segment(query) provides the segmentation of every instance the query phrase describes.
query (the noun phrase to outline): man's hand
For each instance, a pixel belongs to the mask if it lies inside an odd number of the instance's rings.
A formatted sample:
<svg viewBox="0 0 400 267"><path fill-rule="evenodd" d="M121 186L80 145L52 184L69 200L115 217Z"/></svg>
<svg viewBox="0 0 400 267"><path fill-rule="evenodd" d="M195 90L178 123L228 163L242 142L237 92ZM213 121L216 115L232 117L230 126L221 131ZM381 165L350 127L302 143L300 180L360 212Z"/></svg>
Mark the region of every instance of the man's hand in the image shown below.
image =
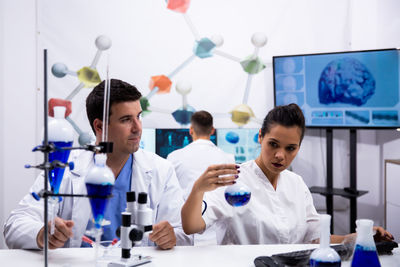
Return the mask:
<svg viewBox="0 0 400 267"><path fill-rule="evenodd" d="M149 239L154 242L162 249L170 249L176 245L176 238L174 230L172 226L166 221L162 221L158 223L153 225L153 229L151 234L149 235Z"/></svg>
<svg viewBox="0 0 400 267"><path fill-rule="evenodd" d="M48 234L49 247L50 249L54 249L58 248L63 247L66 241L73 236L72 229L73 225L74 227L74 222L71 220L64 220L56 216L55 221L55 227L54 234L52 235ZM41 250L44 246L44 226L39 232L36 239L38 246ZM51 225L51 222L49 222L49 225ZM50 231L50 228L47 229Z"/></svg>

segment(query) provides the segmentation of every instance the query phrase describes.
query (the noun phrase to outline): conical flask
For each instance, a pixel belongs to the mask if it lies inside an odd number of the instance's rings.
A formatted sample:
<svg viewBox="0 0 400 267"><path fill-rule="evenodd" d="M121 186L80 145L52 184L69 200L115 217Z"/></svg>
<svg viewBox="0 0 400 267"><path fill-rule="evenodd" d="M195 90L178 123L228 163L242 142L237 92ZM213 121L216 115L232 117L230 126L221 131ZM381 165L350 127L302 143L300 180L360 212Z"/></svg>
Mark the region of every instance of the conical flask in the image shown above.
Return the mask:
<svg viewBox="0 0 400 267"><path fill-rule="evenodd" d="M351 265L353 267L360 267L364 266L373 267L381 267L379 260L376 250L375 243L373 237L373 221L366 219L360 219L356 221L357 228L356 229L357 233L356 244L354 250L353 257Z"/></svg>
<svg viewBox="0 0 400 267"><path fill-rule="evenodd" d="M73 131L72 127L65 118L66 107L61 106L55 106L54 109L54 118L50 118L48 124L48 142L54 144L56 148L71 147L73 143ZM53 168L49 173L49 180L51 188L54 193L59 193L59 189L63 176L65 168ZM49 161L52 162L56 160L66 164L71 150L60 150L62 149L49 153Z"/></svg>
<svg viewBox="0 0 400 267"><path fill-rule="evenodd" d="M322 214L324 215L320 215L320 247L313 251L310 257L310 267L337 267L341 266L341 261L340 257L336 251L330 247L330 230L331 216L326 214Z"/></svg>
<svg viewBox="0 0 400 267"><path fill-rule="evenodd" d="M224 194L227 202L234 207L238 207L246 205L250 200L251 196L251 193L249 188L243 183L238 180L235 181L237 182L233 185L227 186Z"/></svg>
<svg viewBox="0 0 400 267"><path fill-rule="evenodd" d="M85 178L85 180L87 191L89 197L93 215L95 227L97 230L101 229L102 222L104 218L104 213L108 202L108 198L111 194L115 179L114 175L110 168L106 164L107 156L104 154L95 154L95 164L89 171Z"/></svg>

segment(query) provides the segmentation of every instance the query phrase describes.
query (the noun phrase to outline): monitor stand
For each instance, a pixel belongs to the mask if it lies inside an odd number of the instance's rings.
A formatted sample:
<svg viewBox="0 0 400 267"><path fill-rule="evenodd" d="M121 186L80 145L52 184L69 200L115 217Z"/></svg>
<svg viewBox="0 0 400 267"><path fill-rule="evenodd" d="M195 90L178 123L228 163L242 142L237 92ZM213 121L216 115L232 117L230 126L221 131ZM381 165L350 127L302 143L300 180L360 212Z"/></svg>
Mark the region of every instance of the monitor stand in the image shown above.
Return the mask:
<svg viewBox="0 0 400 267"><path fill-rule="evenodd" d="M355 233L355 222L357 218L357 198L369 192L366 191L357 190L357 175L356 171L357 163L356 165L357 153L357 134L356 129L350 129L350 186L342 189L333 188L333 128L326 128L326 138L327 152L326 156L327 160L327 176L326 187L313 186L309 188L312 193L318 193L326 197L326 204L327 214L331 215L331 233L334 234L333 227L334 223L333 208L333 196L338 195L350 199L350 233Z"/></svg>

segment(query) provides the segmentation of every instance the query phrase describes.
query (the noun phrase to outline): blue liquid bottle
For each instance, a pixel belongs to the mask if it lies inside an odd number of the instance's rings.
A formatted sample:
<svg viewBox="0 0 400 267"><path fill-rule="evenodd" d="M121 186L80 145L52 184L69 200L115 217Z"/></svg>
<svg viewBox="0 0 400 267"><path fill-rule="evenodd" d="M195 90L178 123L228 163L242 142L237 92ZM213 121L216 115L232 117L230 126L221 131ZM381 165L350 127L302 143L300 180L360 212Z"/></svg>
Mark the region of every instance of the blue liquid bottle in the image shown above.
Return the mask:
<svg viewBox="0 0 400 267"><path fill-rule="evenodd" d="M48 129L48 139L49 143L53 143L57 148L67 147L71 147L73 143L73 131L72 127L65 118L66 107L61 106L54 106L54 118L49 118ZM49 180L52 191L57 194L59 191L60 185L64 174L65 168L53 168L49 173ZM70 152L70 150L57 150L49 154L49 161L52 162L57 160L63 163L67 163Z"/></svg>
<svg viewBox="0 0 400 267"><path fill-rule="evenodd" d="M233 185L228 186L225 191L225 198L228 203L234 207L238 207L246 205L250 200L251 196L251 194L250 190L246 185L241 182L237 180L237 183Z"/></svg>
<svg viewBox="0 0 400 267"><path fill-rule="evenodd" d="M357 233L356 244L354 250L351 266L354 267L368 266L369 267L381 267L379 260L376 250L375 243L373 237L373 221L366 219L360 219L356 221L357 228L356 229Z"/></svg>
<svg viewBox="0 0 400 267"><path fill-rule="evenodd" d="M100 231L104 217L104 213L108 202L108 198L111 194L115 179L114 175L111 170L106 164L107 156L104 154L95 154L95 164L89 171L85 178L85 180L88 196L89 194L92 212L96 230Z"/></svg>
<svg viewBox="0 0 400 267"><path fill-rule="evenodd" d="M71 125L67 121L65 118L66 107L62 106L54 106L54 118L49 117L48 128L48 142L53 144L56 148L71 147L73 143L73 130ZM64 174L65 168L57 168L59 167L49 170L49 179L50 187L53 193L58 194L59 190ZM58 207L58 203L59 199L55 197L51 197L49 200L49 210L51 211L49 221L50 219L50 234L54 234L55 228L55 218L57 213ZM67 163L70 154L70 150L65 150L59 149L49 154L49 162L59 161L62 163Z"/></svg>
<svg viewBox="0 0 400 267"><path fill-rule="evenodd" d="M340 257L336 251L330 247L330 228L331 216L326 214L322 214L324 215L320 215L320 247L313 251L310 257L310 267L341 267L341 261Z"/></svg>

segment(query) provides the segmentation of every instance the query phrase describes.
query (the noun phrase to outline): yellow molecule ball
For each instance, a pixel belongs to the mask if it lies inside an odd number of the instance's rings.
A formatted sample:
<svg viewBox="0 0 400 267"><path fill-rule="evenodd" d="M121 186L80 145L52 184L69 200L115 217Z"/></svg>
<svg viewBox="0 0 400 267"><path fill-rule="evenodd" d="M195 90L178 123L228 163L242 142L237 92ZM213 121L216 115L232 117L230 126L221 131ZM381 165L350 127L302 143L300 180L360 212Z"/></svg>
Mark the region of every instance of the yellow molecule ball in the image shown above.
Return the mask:
<svg viewBox="0 0 400 267"><path fill-rule="evenodd" d="M230 112L232 115L232 122L233 122L239 126L243 126L243 125L247 124L251 117L254 117L254 114L252 110L248 105L244 104L241 104L237 106Z"/></svg>

